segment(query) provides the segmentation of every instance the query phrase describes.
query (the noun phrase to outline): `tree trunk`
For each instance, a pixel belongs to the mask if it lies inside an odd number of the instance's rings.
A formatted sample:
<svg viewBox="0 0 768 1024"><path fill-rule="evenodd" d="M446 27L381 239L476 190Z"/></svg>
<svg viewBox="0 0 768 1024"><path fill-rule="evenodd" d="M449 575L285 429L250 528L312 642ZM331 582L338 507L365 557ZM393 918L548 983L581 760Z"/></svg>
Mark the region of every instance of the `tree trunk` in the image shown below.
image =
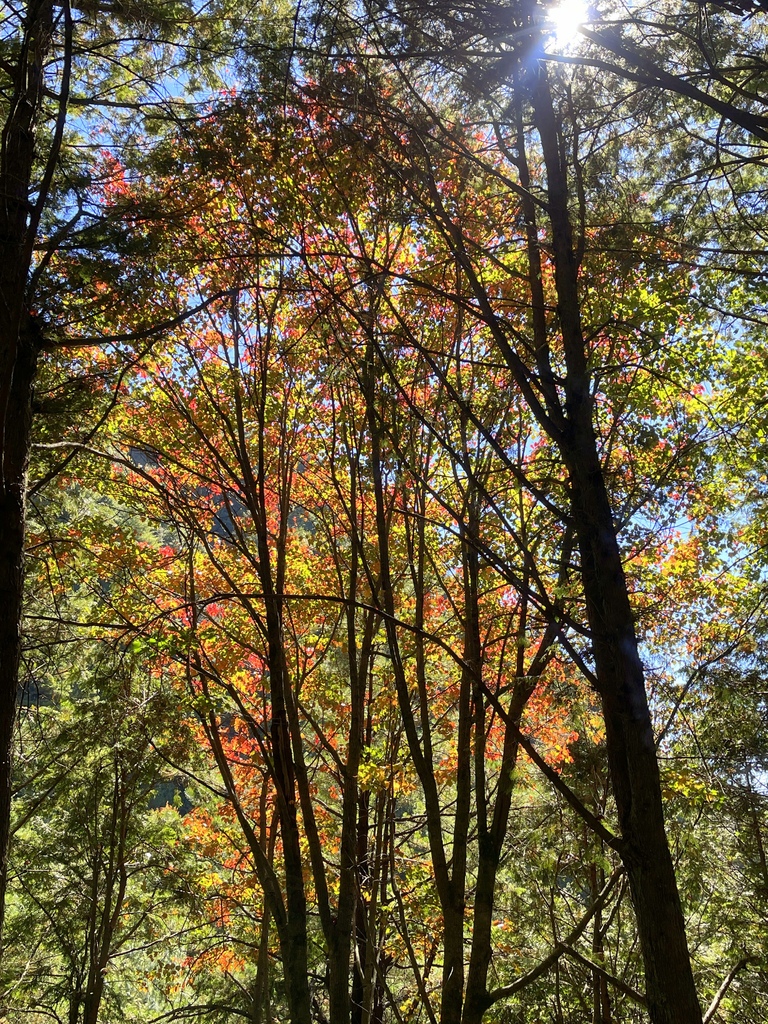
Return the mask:
<svg viewBox="0 0 768 1024"><path fill-rule="evenodd" d="M30 0L24 21L25 30L13 70L14 89L10 99L0 147L0 945L8 877L8 850L10 826L12 751L20 666L26 475L30 445L31 397L38 352L38 331L27 307L26 293L34 233L30 226L29 194L35 156L34 129L44 90L44 64L51 45L52 7L50 0Z"/></svg>
<svg viewBox="0 0 768 1024"><path fill-rule="evenodd" d="M258 953L256 969L256 977L251 990L251 1024L263 1024L268 1016L267 1005L269 1001L270 977L269 948L270 912L268 905L264 907L258 948Z"/></svg>
<svg viewBox="0 0 768 1024"><path fill-rule="evenodd" d="M603 974L593 971L592 985L593 1005L593 1024L613 1024L613 1020L607 980ZM598 906L592 922L592 957L595 962L601 965L604 961L604 952L602 908ZM592 904L596 903L600 892L605 884L605 874L602 868L598 869L595 864L591 864L589 871Z"/></svg>
<svg viewBox="0 0 768 1024"><path fill-rule="evenodd" d="M622 857L627 870L644 960L649 1011L653 1024L700 1024L701 1014L693 979L685 932L685 925L665 829L656 750L630 603L614 526L596 451L582 442L577 453L569 453L572 491L572 513L577 524L583 584L592 636L596 672L604 714L610 773L623 842Z"/></svg>
<svg viewBox="0 0 768 1024"><path fill-rule="evenodd" d="M532 95L536 124L541 140L547 179L547 199L554 254L557 307L566 363L565 395L567 423L558 441L569 475L571 508L580 553L582 581L593 648L597 683L602 701L610 774L619 819L625 863L634 905L645 969L648 1006L652 1024L701 1024L702 1016L694 983L673 863L666 836L656 750L630 600L593 422L591 382L581 322L577 265L568 210L568 184L546 70L542 65L534 75Z"/></svg>
<svg viewBox="0 0 768 1024"><path fill-rule="evenodd" d="M37 335L31 320L27 318L22 330L17 332L14 347L16 352L8 396L0 491L0 936L1 940L8 875L8 850L10 830L12 755L17 702L21 648L21 619L24 584L23 548L24 544L26 474L30 442L32 388L37 362ZM0 341L6 347L6 335Z"/></svg>

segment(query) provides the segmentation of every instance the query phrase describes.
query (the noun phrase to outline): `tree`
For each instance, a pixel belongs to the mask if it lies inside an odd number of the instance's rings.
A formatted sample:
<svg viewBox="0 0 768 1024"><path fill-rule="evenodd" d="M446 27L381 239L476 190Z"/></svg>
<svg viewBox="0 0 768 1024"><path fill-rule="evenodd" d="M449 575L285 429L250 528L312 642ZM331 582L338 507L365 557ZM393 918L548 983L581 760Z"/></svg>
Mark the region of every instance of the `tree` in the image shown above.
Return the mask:
<svg viewBox="0 0 768 1024"><path fill-rule="evenodd" d="M22 743L15 774L13 835L23 855L15 858L9 882L8 918L3 968L4 1014L11 1015L33 1005L38 1013L80 1024L96 1024L106 1008L122 1017L126 1004L139 1003L137 978L148 962L136 964L141 950L157 941L172 893L168 868L180 830L179 816L172 807L152 807L161 768L149 742L148 719L159 734L163 695L143 687L129 653L113 656L97 644L68 671L38 655L29 687L35 689L21 715Z"/></svg>
<svg viewBox="0 0 768 1024"><path fill-rule="evenodd" d="M464 144L454 142L446 116L415 102L411 116L403 118L393 103L384 112L399 162L389 168L434 223L447 253L456 263L467 284L469 312L487 326L496 351L544 435L554 444L566 473L567 517L575 533L594 670L592 680L601 697L606 727L606 740L621 837L617 844L629 876L645 961L648 1004L653 1021L698 1020L700 1013L686 944L684 921L665 832L656 753L634 621L607 481L597 409L596 349L588 346L584 326L586 219L589 215L580 154L569 167L564 156L589 128L574 119L570 125L555 113L555 89L538 51L537 25L523 12L516 25L527 45L508 48L499 61L511 81L488 116L509 157L516 179L498 180L520 211L522 242L528 249L526 320L515 322L487 283L485 266L490 254L464 222L433 168L433 142L461 153ZM478 13L460 25L465 37L486 38L493 53L495 24ZM460 52L440 48L437 60L468 74ZM402 71L406 92L418 78L418 66ZM375 20L370 31L374 46L388 45ZM404 22L416 36L415 53L425 44L418 36L421 22ZM572 213L570 176L576 180L577 209ZM368 135L364 136L374 153L381 154L381 145ZM540 177L531 168L532 151L541 165ZM525 130L526 122L537 132L535 142ZM499 80L495 66L485 85ZM396 139L405 132L408 140L398 148Z"/></svg>
<svg viewBox="0 0 768 1024"><path fill-rule="evenodd" d="M641 119L670 106L649 93L607 91L589 66L552 70L534 13L522 10L512 33L492 10L452 10L372 11L359 47L360 21L316 19L298 80L281 82L281 106L245 91L223 99L136 173L105 158L104 211L128 224L158 205L174 231L108 274L101 323L134 317L128 296L111 301L120 282L151 279L156 304L203 296L205 309L177 318L163 353L142 353L125 373L125 407L110 423L109 444L79 446L114 471L104 486L154 524L147 537L96 538L95 560L119 566L124 587L98 595L105 614L131 632L172 681L217 769L218 809L196 817L195 841L227 844L226 869L257 881L222 886L222 906L248 910L259 933L259 957L226 971L250 992L256 1019L279 1006L295 1024L408 1016L467 1024L551 1000L553 1019L601 1019L647 1003L653 1020L700 1020L662 804L676 843L679 823L706 814L706 787L694 789L676 764L657 761L685 748L678 722L713 664L743 649L743 629L705 628L724 552L700 537L730 500L700 478L715 445L707 420L719 370L712 367L709 315L687 296L709 273L709 299L728 285L688 259L690 239L659 242L659 198L641 167L648 146ZM646 997L636 990L632 927L622 906L625 871L645 966ZM69 251L49 260L52 273L82 279L93 267L92 255ZM711 987L718 938L702 924L697 955ZM749 786L751 852L759 876L760 806ZM705 874L692 859L676 872L694 895ZM269 969L275 932L282 970ZM675 533L681 508L693 521ZM673 665L654 664L668 648ZM545 781L531 782L529 761Z"/></svg>
<svg viewBox="0 0 768 1024"><path fill-rule="evenodd" d="M99 323L99 290L90 288L91 279L64 283L48 274L51 257L64 244L98 249L103 267L118 244L101 218L97 197L106 182L94 178L95 152L109 153L108 166L118 151L134 151L197 105L200 85L222 63L222 39L228 40L225 56L232 52L227 3L211 5L204 18L185 5L141 4L123 8L46 0L30 0L7 13L0 38L0 116L2 120L0 159L0 498L0 600L5 611L0 628L0 937L2 930L10 815L13 732L19 684L23 598L27 472L31 439L34 384L40 352L79 347L90 334L90 343L107 344ZM117 329L124 342L156 336L163 328L156 317L140 315ZM74 286L88 312L76 317L66 294ZM274 29L281 21L282 9L270 17L273 31L265 32L265 42L274 40Z"/></svg>
<svg viewBox="0 0 768 1024"><path fill-rule="evenodd" d="M555 635L567 642L567 631L580 613L567 611L562 602L541 589L547 577L559 588L570 584L569 560L572 541L559 541L563 548L544 548L557 570L544 572L541 554L534 560L529 544L520 549L521 566L493 554L493 543L505 543L505 536L531 532L527 511L516 531L512 529L508 512L495 533L486 535L489 526L474 522L468 512L478 500L493 512L489 524L509 498L489 496L483 461L509 449L498 428L489 426L501 415L508 418L509 430L519 429L519 420L491 398L481 416L462 393L461 375L470 372L462 365L466 359L491 371L493 344L498 344L498 325L485 309L480 317L468 301L465 306L481 329L475 340L475 329L465 325L455 311L455 266L469 278L468 295L477 294L478 277L464 252L453 248L448 265L451 269L450 284L442 277L426 276L426 267L443 268L441 218L446 222L445 208L431 206L433 225L425 229L429 243L418 266L414 266L413 249L415 243L401 227L398 234L387 236L389 222L383 219L381 233L355 213L355 198L342 196L342 205L325 209L313 201L310 218L299 227L305 243L304 257L311 275L305 289L322 285L323 292L312 302L294 300L301 282L290 263L291 275L287 276L280 255L285 237L270 231L269 261L258 264L258 277L250 277L249 288L255 297L253 306L241 302L228 313L201 326L189 341L182 362L201 379L203 391L189 393L186 375L177 379L174 361L152 372L154 386L169 404L163 414L165 445L150 444L160 462L150 475L172 515L181 517L180 533L195 537L226 583L225 592L232 593L233 578L228 548L217 549L211 544L209 522L220 522L223 533L258 574L259 600L267 600L268 593L286 594L290 501L304 473L297 473L298 460L318 463L318 455L298 456L298 423L305 438L309 421L319 424L328 411L317 405L311 415L304 411L306 389L324 378L335 358L329 354L319 368L296 362L304 348L295 338L296 325L305 317L314 325L316 304L324 309L324 321L333 326L333 337L357 378L367 405L366 434L355 449L365 451L368 443L376 510L376 543L381 576L381 596L374 591L368 599L377 609L386 625L388 651L393 659L397 697L410 749L426 804L426 819L430 824L430 852L435 871L446 945L442 1014L446 1020L463 1007L463 941L458 941L466 896L463 872L455 853L465 848L473 815L488 815L487 794L478 770L484 759L486 694L466 666L479 656L470 652L478 649L478 582L481 557L497 573L500 569L518 593L511 621L528 619L527 604L532 601L545 613L540 651L542 663ZM472 721L478 722L472 743L475 753L475 800L472 813L449 813L452 829L458 830L453 855L447 854L440 834L444 812L435 782L429 714L429 686L425 647L416 657L416 681L422 707L417 720L411 706L411 686L398 628L405 620L393 584L392 560L403 556L393 543L398 535L392 517L402 507L406 523L425 523L445 513L426 513L434 494L451 519L450 531L461 540L458 551L449 560L463 566L463 596L452 595L449 601L455 608L459 599L466 608L458 621L463 621L464 675L460 690L458 720L459 733L472 734ZM464 1012L467 1019L477 1016L492 1002L516 990L514 985L491 994L486 990L494 887L508 811L498 810L488 853L486 878L479 889L485 888L483 911L475 919L476 960ZM296 205L295 180L284 175L272 154L260 147L253 147L248 179L236 180L234 193L224 188L229 216L234 195L243 202L251 220L256 219L254 200L264 203L264 193L257 177L261 170L279 188L287 185L289 202L277 208L292 215ZM423 530L406 526L404 537L416 602L416 617L408 630L418 637L424 628L422 606L430 586L424 575L428 548ZM512 482L525 483L541 463L551 472L555 453L540 424L530 421L531 439L520 448L525 468L515 467L507 456L505 491ZM513 700L519 710L507 713L506 761L502 761L502 778L515 763L519 739L517 723L532 690L531 678L541 673L534 654L531 673L523 662L518 668L519 690ZM241 802L220 734L223 720L216 714L207 723L206 729L233 804L241 808L238 814L244 833L248 835L248 814ZM211 683L235 697L227 677L208 648L202 660L192 661L191 670L208 700ZM550 517L555 512L560 532L565 518L557 503L566 492L562 470L548 486L558 497L554 500L539 487L528 490ZM273 677L272 659L279 657L286 663L284 623L276 629L272 642L264 619L256 616L268 645L261 657L269 669L270 690ZM468 490L457 480L456 498L451 498L446 484L431 481L446 455L467 474ZM454 136L444 170L462 182L460 158L473 156L465 147L470 144ZM304 742L301 722L294 717L291 726L293 769L300 793L304 771L298 750ZM425 438L437 435L420 456L411 443L424 444L417 433L413 438L393 411L401 401ZM456 770L459 792L470 777L466 741L460 738ZM516 287L538 280L557 287L551 271L524 269L522 274L513 278ZM241 250L247 253L237 273L254 275L252 257L236 229L236 249L227 249L233 261ZM213 212L220 198L200 196L204 222L218 220ZM290 368L290 387L285 385L272 397L278 365ZM429 334L430 346L425 346L424 318L437 325L457 324L455 328ZM202 596L196 569L187 586L196 608ZM298 835L298 820L282 818L282 839ZM308 164L308 175L335 170L325 155L317 164ZM270 575L265 584L262 574L274 557L282 583L278 587ZM416 505L408 512L411 491L400 484L401 474L412 475ZM447 411L445 420L427 413L421 401L428 393L435 409ZM587 818L615 848L620 844L593 816ZM305 827L315 814L307 791L302 807ZM589 678L595 678L572 645L565 648ZM179 459L178 450L187 450L188 444L203 445L200 454ZM322 155L324 142L310 121L310 137ZM293 1004L292 1015L297 1021L307 1014L307 998L303 1005ZM344 955L332 961L341 978L347 973ZM232 116L242 138L242 109L238 103ZM237 584L234 594L239 601L256 599ZM297 911L297 925L306 933L305 911L301 904ZM428 193L432 202L446 190L442 181ZM302 505L313 517L320 514L309 496ZM288 710L293 683L277 702ZM291 434L271 434L276 424L291 425ZM140 449L148 443L138 435L128 435L131 444ZM325 876L320 857L314 860L316 881ZM529 396L521 386L520 416L527 418L525 398ZM420 196L411 184L412 210L419 210ZM342 296L352 287L360 297L352 304ZM279 920L280 896L272 886L275 914ZM243 516L256 526L253 534L238 523ZM346 982L340 985L339 1008L347 1001ZM441 363L428 353L437 352L450 343ZM255 841L251 845L253 857L263 856L263 848ZM255 740L263 728L256 720L250 727ZM225 400L223 396L231 381L236 385L233 396ZM467 337L472 338L473 355L463 353ZM259 541L259 522L271 525ZM182 433L169 434L168 426L175 421ZM490 199L488 209L494 224L498 216ZM413 362L413 354L429 356L425 363ZM294 120L293 135L307 130ZM437 307L429 309L429 296L438 296ZM269 195L270 209L275 209L275 188ZM234 421L222 413L228 408L235 409ZM295 974L291 959L287 961L288 978ZM445 405L434 405L437 393L444 397ZM294 151L280 157L295 163ZM318 195L308 179L307 194ZM492 180L498 181L499 170L491 168ZM274 409L275 420L267 418L266 409ZM515 297L515 291L502 293L505 300ZM475 192L475 197L485 202L485 192ZM388 276L396 285L391 289L385 286ZM369 178L366 184L369 202L372 188ZM338 600L331 592L318 596ZM390 381L382 390L376 381ZM480 659L487 662L489 654L480 652ZM458 804L469 798L466 789ZM325 933L330 947L333 932ZM338 186L338 178L331 176L330 183ZM425 177L428 189L435 179ZM204 236L196 244L209 245ZM281 351L280 364L272 361ZM273 784L280 785L280 778L273 776ZM298 230L291 226L288 239ZM307 145L299 134L299 145ZM387 237L394 241L388 250ZM583 815L586 809L576 801ZM295 985L294 998L301 989ZM387 454L381 444L390 446ZM142 413L141 423L149 419Z"/></svg>

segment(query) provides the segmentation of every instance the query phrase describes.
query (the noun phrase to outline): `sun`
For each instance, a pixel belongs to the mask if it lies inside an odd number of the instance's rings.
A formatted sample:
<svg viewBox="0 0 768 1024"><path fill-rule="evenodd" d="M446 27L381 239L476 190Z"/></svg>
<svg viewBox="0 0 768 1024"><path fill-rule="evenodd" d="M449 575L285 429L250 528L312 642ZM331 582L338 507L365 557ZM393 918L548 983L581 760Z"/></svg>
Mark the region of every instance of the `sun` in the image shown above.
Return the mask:
<svg viewBox="0 0 768 1024"><path fill-rule="evenodd" d="M580 26L589 20L589 3L584 0L562 0L547 11L547 22L551 30L554 44L558 50L563 50L571 46L578 35Z"/></svg>

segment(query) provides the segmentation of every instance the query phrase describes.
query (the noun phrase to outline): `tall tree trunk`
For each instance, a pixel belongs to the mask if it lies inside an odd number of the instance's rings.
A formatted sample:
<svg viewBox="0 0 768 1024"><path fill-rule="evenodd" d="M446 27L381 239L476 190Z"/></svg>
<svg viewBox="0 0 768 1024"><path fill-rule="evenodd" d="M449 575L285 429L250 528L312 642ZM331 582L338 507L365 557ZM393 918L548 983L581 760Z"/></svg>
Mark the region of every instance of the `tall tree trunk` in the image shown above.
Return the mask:
<svg viewBox="0 0 768 1024"><path fill-rule="evenodd" d="M30 441L32 387L37 359L37 341L35 327L27 320L22 330L18 331L15 346L16 352L6 410L6 426L2 464L3 473L0 489L0 936L1 940L8 875L8 849L10 828L12 755L21 648L21 619L24 582L23 551L25 527L25 503L26 473ZM0 342L5 345L5 334Z"/></svg>
<svg viewBox="0 0 768 1024"><path fill-rule="evenodd" d="M49 0L28 3L18 57L13 67L14 85L2 134L0 150L0 941L1 945L8 874L8 851L10 823L12 753L21 649L21 620L24 578L23 567L26 476L30 444L31 398L38 353L38 331L27 306L26 294L34 231L31 225L29 195L35 157L34 130L44 91L44 64L51 44L52 4Z"/></svg>
<svg viewBox="0 0 768 1024"><path fill-rule="evenodd" d="M581 575L591 633L597 681L603 708L610 773L620 826L624 860L630 884L645 967L648 1006L652 1024L701 1024L702 1016L695 988L674 868L666 836L657 757L632 609L593 422L591 382L581 322L577 264L568 209L568 183L546 70L542 65L534 75L532 94L536 126L541 139L547 178L547 200L554 254L558 314L567 369L565 387L567 423L558 441L569 475L572 514L581 560Z"/></svg>

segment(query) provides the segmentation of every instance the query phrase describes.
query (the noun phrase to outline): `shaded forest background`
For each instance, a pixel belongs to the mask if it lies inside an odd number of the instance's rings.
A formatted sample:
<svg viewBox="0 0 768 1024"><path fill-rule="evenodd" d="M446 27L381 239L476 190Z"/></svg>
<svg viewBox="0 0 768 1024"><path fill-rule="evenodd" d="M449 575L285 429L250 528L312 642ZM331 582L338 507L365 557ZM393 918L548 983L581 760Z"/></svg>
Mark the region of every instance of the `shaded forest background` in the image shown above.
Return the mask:
<svg viewBox="0 0 768 1024"><path fill-rule="evenodd" d="M760 1023L768 1016L766 806L766 589L768 26L760 3L603 3L582 11L567 32L563 9L523 2L259 4L31 0L4 4L0 44L0 884L0 1018L10 1024L189 1021L312 1024Z"/></svg>

